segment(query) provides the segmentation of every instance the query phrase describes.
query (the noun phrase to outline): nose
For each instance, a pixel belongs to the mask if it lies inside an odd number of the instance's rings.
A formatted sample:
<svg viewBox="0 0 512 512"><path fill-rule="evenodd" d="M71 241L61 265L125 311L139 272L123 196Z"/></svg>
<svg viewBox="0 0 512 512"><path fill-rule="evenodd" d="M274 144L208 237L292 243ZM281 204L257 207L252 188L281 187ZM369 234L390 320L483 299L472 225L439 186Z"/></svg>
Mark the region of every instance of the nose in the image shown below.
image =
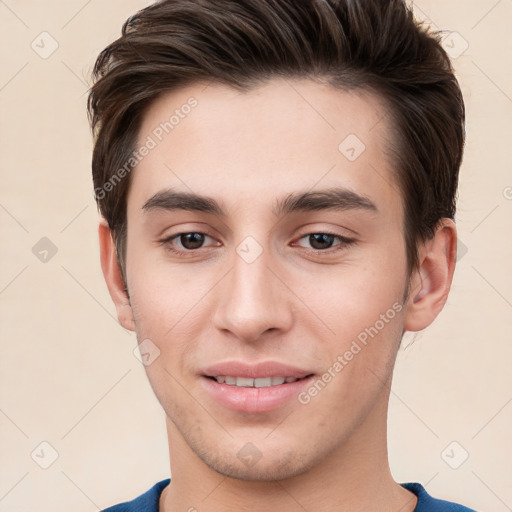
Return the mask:
<svg viewBox="0 0 512 512"><path fill-rule="evenodd" d="M262 254L254 261L249 262L235 252L232 259L232 268L217 288L216 301L216 307L213 317L213 324L217 329L231 333L242 342L255 342L262 339L264 334L271 331L283 333L292 327L293 319L292 296L276 266L272 264L268 251L264 250Z"/></svg>

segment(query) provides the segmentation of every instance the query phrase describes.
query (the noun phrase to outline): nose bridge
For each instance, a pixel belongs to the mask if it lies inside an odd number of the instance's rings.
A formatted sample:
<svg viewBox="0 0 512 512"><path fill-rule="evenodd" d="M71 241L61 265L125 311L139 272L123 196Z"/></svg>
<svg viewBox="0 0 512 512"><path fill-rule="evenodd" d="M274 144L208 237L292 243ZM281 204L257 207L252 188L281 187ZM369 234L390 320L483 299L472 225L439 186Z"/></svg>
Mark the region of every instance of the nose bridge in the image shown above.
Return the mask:
<svg viewBox="0 0 512 512"><path fill-rule="evenodd" d="M231 259L231 269L219 290L214 317L214 322L217 328L223 330L229 330L239 338L248 341L255 341L266 331L270 329L287 329L291 321L291 310L288 306L283 286L270 269L273 259L270 251L251 237L247 237L236 247Z"/></svg>

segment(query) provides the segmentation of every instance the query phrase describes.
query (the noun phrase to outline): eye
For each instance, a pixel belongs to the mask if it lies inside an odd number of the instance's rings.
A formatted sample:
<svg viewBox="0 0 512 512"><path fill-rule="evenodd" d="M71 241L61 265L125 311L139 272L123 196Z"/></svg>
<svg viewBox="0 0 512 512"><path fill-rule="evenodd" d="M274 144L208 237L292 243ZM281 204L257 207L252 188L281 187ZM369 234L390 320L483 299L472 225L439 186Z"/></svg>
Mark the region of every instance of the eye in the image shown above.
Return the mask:
<svg viewBox="0 0 512 512"><path fill-rule="evenodd" d="M211 243L216 241L213 238L202 232L181 232L159 241L168 251L175 254L184 256L192 254L200 249L219 244ZM309 233L301 236L295 244L306 249L310 248L317 253L330 253L345 249L356 241L353 239L332 233L322 232L316 233Z"/></svg>
<svg viewBox="0 0 512 512"><path fill-rule="evenodd" d="M165 248L171 252L179 254L183 254L188 252L192 252L197 249L201 249L207 240L213 240L212 238L204 233L198 232L182 232L166 238L160 241L161 244L165 246Z"/></svg>
<svg viewBox="0 0 512 512"><path fill-rule="evenodd" d="M310 233L302 236L298 241L304 240L317 252L327 252L328 249L335 248L334 250L341 250L354 243L355 240L343 236L330 233L318 232L320 233ZM335 241L339 242L334 246ZM305 246L299 243L301 247Z"/></svg>

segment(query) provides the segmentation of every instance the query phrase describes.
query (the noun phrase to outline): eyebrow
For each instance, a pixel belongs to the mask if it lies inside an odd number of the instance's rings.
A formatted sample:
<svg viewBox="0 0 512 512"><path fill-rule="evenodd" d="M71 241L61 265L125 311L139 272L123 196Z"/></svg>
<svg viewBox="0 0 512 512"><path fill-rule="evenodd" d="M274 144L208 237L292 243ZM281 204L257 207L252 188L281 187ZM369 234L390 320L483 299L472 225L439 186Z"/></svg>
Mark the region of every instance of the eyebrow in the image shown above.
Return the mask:
<svg viewBox="0 0 512 512"><path fill-rule="evenodd" d="M376 213L378 212L376 205L368 198L358 194L348 189L336 187L312 192L296 192L276 201L273 208L273 214L279 218L292 213L325 210L336 210L340 211L355 210L364 210ZM170 189L164 189L151 196L141 208L146 212L162 210L166 211L181 210L194 211L208 213L225 218L227 214L219 202L210 197L187 192L181 192Z"/></svg>

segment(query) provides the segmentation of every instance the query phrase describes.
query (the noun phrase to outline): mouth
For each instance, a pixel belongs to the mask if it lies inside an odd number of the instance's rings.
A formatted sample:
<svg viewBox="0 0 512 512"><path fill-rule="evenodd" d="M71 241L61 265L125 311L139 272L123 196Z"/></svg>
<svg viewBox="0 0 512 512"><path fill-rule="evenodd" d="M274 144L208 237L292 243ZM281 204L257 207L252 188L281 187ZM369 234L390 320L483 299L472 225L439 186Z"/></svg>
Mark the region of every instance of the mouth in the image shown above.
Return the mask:
<svg viewBox="0 0 512 512"><path fill-rule="evenodd" d="M302 378L294 377L277 376L269 377L261 377L257 378L228 376L205 376L215 381L220 384L225 384L231 386L250 388L263 388L272 387L295 382L312 376L314 374L309 374Z"/></svg>
<svg viewBox="0 0 512 512"><path fill-rule="evenodd" d="M205 369L200 374L203 387L210 397L220 406L235 411L249 413L262 413L289 407L298 402L298 395L315 379L315 374L299 368L272 361L249 364L239 361L227 361Z"/></svg>

